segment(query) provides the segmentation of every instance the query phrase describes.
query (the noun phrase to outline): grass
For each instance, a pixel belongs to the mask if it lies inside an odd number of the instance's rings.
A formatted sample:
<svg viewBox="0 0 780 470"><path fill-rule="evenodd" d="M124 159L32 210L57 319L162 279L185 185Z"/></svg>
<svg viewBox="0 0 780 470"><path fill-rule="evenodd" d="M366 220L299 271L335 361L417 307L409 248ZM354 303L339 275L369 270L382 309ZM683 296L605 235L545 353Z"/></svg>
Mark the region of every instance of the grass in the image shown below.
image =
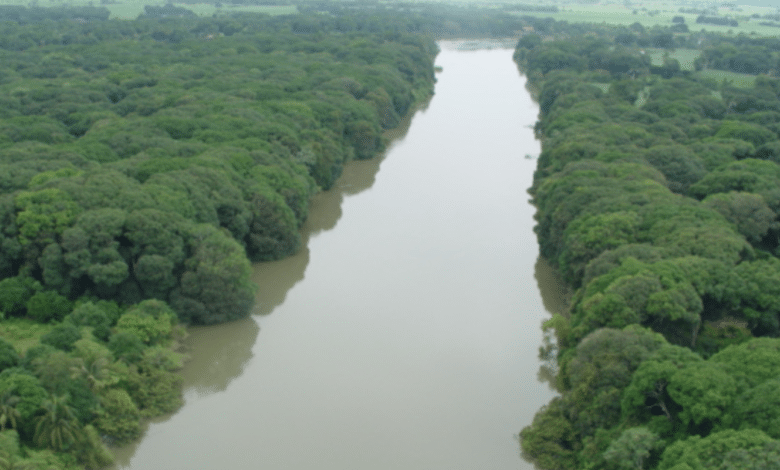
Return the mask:
<svg viewBox="0 0 780 470"><path fill-rule="evenodd" d="M597 5L571 4L559 5L558 13L536 12L520 12L516 14L541 17L549 17L559 21L566 21L570 23L602 23L627 26L637 22L647 28L658 25L671 27L674 16L682 16L691 31L699 31L703 29L709 31L721 32L728 35L737 35L741 33L748 35L767 36L775 36L780 35L780 28L759 25L758 22L764 20L748 19L751 14L756 13L762 14L775 12L774 8L744 6L742 11L732 11L726 8L720 8L720 14L733 17L739 22L739 26L735 27L696 23L697 14L679 13L680 5L667 2L656 2L652 3L643 3L634 7L627 7L622 4L601 4Z"/></svg>
<svg viewBox="0 0 780 470"><path fill-rule="evenodd" d="M142 4L120 3L118 4L103 5L110 11L110 18L127 19L132 19L136 18L145 11Z"/></svg>
<svg viewBox="0 0 780 470"><path fill-rule="evenodd" d="M735 86L741 88L753 88L756 79L755 75L742 74L729 71L715 70L702 70L694 73L694 77L705 79L711 79L721 83L725 81L730 82Z"/></svg>
<svg viewBox="0 0 780 470"><path fill-rule="evenodd" d="M701 51L694 49L687 49L681 48L669 52L669 57L678 60L681 70L690 71L694 70L694 60L699 57ZM651 59L652 65L657 66L663 65L663 61L665 50L663 49L646 49L647 52Z"/></svg>
<svg viewBox="0 0 780 470"><path fill-rule="evenodd" d="M191 10L199 16L204 17L209 17L215 14L234 12L241 12L264 13L274 16L279 15L293 14L297 13L297 7L293 5L268 6L244 5L239 6L225 5L220 9L211 4L201 3L195 4L176 3L173 5ZM144 3L119 3L106 6L111 13L111 18L128 19L133 19L139 16L144 10ZM166 2L156 2L161 5ZM155 2L149 2L150 5Z"/></svg>
<svg viewBox="0 0 780 470"><path fill-rule="evenodd" d="M40 337L47 333L55 326L51 324L41 324L32 320L24 318L8 318L0 322L0 337L11 343L19 353L23 354L31 347L39 343Z"/></svg>
<svg viewBox="0 0 780 470"><path fill-rule="evenodd" d="M72 6L85 6L90 5L106 7L110 12L110 18L123 19L134 19L144 12L144 5L164 5L169 2L165 0L145 0L127 1L113 4L101 5L98 1L82 0L70 0L66 3L55 0L38 0L37 5L43 7L56 7L65 5ZM176 6L188 9L202 17L209 17L215 14L235 12L242 12L265 13L273 16L278 15L294 14L298 12L297 7L293 5L244 5L234 6L226 4L221 8L217 8L213 4L201 3L197 4L173 3ZM0 5L19 5L30 6L30 0L0 0Z"/></svg>
<svg viewBox="0 0 780 470"><path fill-rule="evenodd" d="M688 24L695 23L695 15L680 14L677 6L658 4L660 5L648 4L640 9L629 8L621 4L593 5L571 4L560 5L558 13L536 12L521 12L517 14L542 17L548 17L561 21L566 21L570 23L603 23L617 25L630 25L634 23L639 23L646 27L651 27L657 25L663 25L668 26L672 25L672 18L676 16L684 16Z"/></svg>

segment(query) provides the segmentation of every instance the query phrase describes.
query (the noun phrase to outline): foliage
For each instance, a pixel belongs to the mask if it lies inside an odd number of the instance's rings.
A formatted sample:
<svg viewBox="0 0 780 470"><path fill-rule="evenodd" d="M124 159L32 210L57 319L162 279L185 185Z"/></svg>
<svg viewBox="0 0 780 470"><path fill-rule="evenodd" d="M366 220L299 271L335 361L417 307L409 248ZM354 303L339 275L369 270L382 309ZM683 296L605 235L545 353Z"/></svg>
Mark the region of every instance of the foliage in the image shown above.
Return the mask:
<svg viewBox="0 0 780 470"><path fill-rule="evenodd" d="M0 466L27 468L103 468L112 461L101 437L124 443L139 436L140 420L176 410L181 404L181 354L174 351L181 323L211 324L248 316L256 290L250 279L250 261L272 260L293 254L301 245L300 229L307 218L311 196L332 186L349 160L375 156L384 149L383 131L397 125L401 117L433 92L435 44L428 34L474 23L464 10L431 8L443 14L424 20L419 12L401 12L392 7L364 10L332 4L301 15L280 17L246 14L200 18L180 6L147 6L141 19L109 22L106 7L0 7L0 54L6 67L0 74L0 330ZM493 11L478 22L480 30L506 36L523 27L522 18Z"/></svg>
<svg viewBox="0 0 780 470"><path fill-rule="evenodd" d="M15 348L9 342L2 338L0 338L0 372L5 369L9 368L14 367L19 364L19 355Z"/></svg>
<svg viewBox="0 0 780 470"><path fill-rule="evenodd" d="M15 427L23 438L32 439L34 432L34 426L33 419L37 414L39 409L43 403L49 396L47 392L41 385L38 379L25 371L14 368L4 370L0 375L0 396L14 396L19 398L14 407L18 412L18 427Z"/></svg>
<svg viewBox="0 0 780 470"><path fill-rule="evenodd" d="M80 437L80 433L78 422L72 409L68 403L67 396L53 396L43 402L42 406L44 413L37 418L35 434L35 441L40 446L44 446L59 450L64 450L75 444Z"/></svg>
<svg viewBox="0 0 780 470"><path fill-rule="evenodd" d="M780 332L780 306L776 306L780 247L780 174L779 145L780 81L770 77L754 77L737 87L725 80L709 80L706 68L777 75L778 41L772 38L729 37L678 28L649 30L638 24L631 26L553 24L546 32L519 40L514 57L536 93L541 111L535 129L543 145L531 193L537 208L535 229L542 254L556 266L575 290L569 311L555 316L544 327L553 328L558 345L545 351L556 353L560 397L538 413L531 425L520 431L521 449L540 468L656 468L660 469L771 468L777 461L777 420L774 398L777 394L777 336ZM694 75L666 52L645 63L646 47L653 44L666 48L685 46L691 60L696 54ZM640 325L664 337L637 336Z"/></svg>
<svg viewBox="0 0 780 470"><path fill-rule="evenodd" d="M604 459L619 468L640 470L645 468L645 462L648 458L653 450L659 446L659 437L655 434L643 427L629 428L623 432L618 439L611 443L604 454Z"/></svg>
<svg viewBox="0 0 780 470"><path fill-rule="evenodd" d="M764 446L773 440L762 432L754 429L747 429L742 431L728 430L714 433L704 438L694 436L671 445L664 452L658 468L662 470L678 468L683 464L694 470L713 468L721 463L730 452L741 449L748 450Z"/></svg>
<svg viewBox="0 0 780 470"><path fill-rule="evenodd" d="M170 338L173 326L176 322L176 315L164 302L157 300L147 300L138 304L124 313L117 322L116 327L116 332L127 332L136 336L147 344L155 344L163 340Z"/></svg>
<svg viewBox="0 0 780 470"><path fill-rule="evenodd" d="M28 277L17 276L4 279L0 282L0 311L10 315L18 315L25 311L27 303L36 291L40 289L40 284L33 279Z"/></svg>
<svg viewBox="0 0 780 470"><path fill-rule="evenodd" d="M46 344L65 351L70 351L72 348L75 342L81 339L82 335L78 328L69 324L61 324L56 326L48 333L41 337L41 343Z"/></svg>
<svg viewBox="0 0 780 470"><path fill-rule="evenodd" d="M103 434L109 436L115 443L123 443L137 438L141 432L139 421L141 414L128 393L122 389L109 389L102 393L100 398L101 406L101 414L95 422L97 429Z"/></svg>
<svg viewBox="0 0 780 470"><path fill-rule="evenodd" d="M59 321L63 319L72 309L72 303L65 297L60 295L53 291L42 291L33 295L26 303L27 309L27 315L39 322L44 323L54 320Z"/></svg>

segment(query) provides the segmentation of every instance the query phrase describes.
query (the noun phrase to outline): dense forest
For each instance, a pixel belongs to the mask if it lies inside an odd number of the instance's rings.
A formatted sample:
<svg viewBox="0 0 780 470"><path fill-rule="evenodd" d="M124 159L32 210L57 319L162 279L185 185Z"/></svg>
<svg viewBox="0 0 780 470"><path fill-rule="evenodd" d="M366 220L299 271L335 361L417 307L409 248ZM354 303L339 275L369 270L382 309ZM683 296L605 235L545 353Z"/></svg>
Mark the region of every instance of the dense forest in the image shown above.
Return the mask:
<svg viewBox="0 0 780 470"><path fill-rule="evenodd" d="M312 13L283 17L252 15L200 18L150 7L137 21L109 20L102 8L48 9L0 8L0 55L4 66L0 74L0 448L0 468L49 469L102 468L113 460L105 444L120 444L139 437L141 419L172 411L181 404L181 379L176 373L184 358L176 349L187 324L210 324L247 316L258 288L249 282L250 262L277 259L297 251L311 195L332 186L348 160L371 158L384 149L383 131L399 124L399 118L432 93L436 43L409 18L389 12L379 15L353 13L350 17Z"/></svg>
<svg viewBox="0 0 780 470"><path fill-rule="evenodd" d="M302 14L276 17L247 14L200 18L182 6L149 6L137 20L110 20L106 8L0 7L0 273L0 468L51 469L102 468L113 460L106 444L119 444L139 437L141 420L177 409L181 402L181 379L176 373L185 358L177 349L188 324L211 324L247 316L258 289L249 282L250 262L278 259L296 252L312 194L332 187L347 161L377 156L386 144L382 134L433 92L435 37L515 37L522 34L515 56L541 106L536 132L543 144L533 189L540 249L575 290L570 310L554 316L545 326L556 338L543 352L556 372L560 395L520 434L523 453L543 469L721 469L776 468L780 462L780 223L780 39L689 32L684 24L653 28L574 24L522 15L550 7L517 7L514 11L397 3L356 7L316 1L299 7ZM670 53L679 47L700 50L693 69L760 74L749 89L691 73ZM652 63L648 48L666 50L661 63Z"/></svg>
<svg viewBox="0 0 780 470"><path fill-rule="evenodd" d="M564 279L575 289L569 310L557 314L544 325L556 339L541 351L555 371L559 396L538 412L532 424L520 432L522 453L542 469L628 469L723 470L780 468L780 225L780 82L777 78L780 39L643 29L639 23L630 27L554 25L555 34L527 34L519 40L515 56L541 106L536 131L543 144L531 193L538 208L536 230L542 255L556 265ZM757 76L752 87L739 87L682 69L670 52L681 46L701 49L694 68L770 74ZM652 62L645 48L649 44L666 49L661 66Z"/></svg>

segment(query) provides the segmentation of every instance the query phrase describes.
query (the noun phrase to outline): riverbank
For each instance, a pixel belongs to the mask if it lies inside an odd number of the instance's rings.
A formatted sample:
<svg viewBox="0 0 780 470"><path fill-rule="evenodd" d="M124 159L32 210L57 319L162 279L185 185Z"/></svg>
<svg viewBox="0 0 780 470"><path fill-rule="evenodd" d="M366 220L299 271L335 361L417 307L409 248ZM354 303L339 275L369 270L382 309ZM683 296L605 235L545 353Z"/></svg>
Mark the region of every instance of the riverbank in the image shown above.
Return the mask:
<svg viewBox="0 0 780 470"><path fill-rule="evenodd" d="M555 394L537 380L541 320L547 315L533 276L537 253L531 225L533 210L518 179L529 185L535 162L522 157L537 152L531 129L519 136L514 128L536 118L535 104L528 100L508 50L463 52L445 45L436 62L443 67L432 102L414 116L409 133L390 144L384 159L351 162L333 189L315 196L306 228L310 241L292 258L255 265L254 281L269 287L268 302L257 302L251 323L196 328L190 338L199 354L184 368L186 405L168 421L151 425L145 440L119 466L132 470L227 465L240 470L261 466L290 469L329 468L415 469L480 467L516 469L520 464L514 437L519 423L531 421L535 409ZM213 448L217 439L231 441L230 449ZM494 85L475 93L477 83ZM172 445L183 452L165 452ZM508 210L505 201L517 201Z"/></svg>
<svg viewBox="0 0 780 470"><path fill-rule="evenodd" d="M778 134L756 121L761 109L780 106L776 94L764 90L778 86L778 80L758 76L752 89L698 80L680 71L676 60L666 60L663 67L654 66L639 47L619 42L625 30L594 24L588 32L575 27L563 38L525 37L514 56L540 91L540 117L535 129L543 144L531 192L538 209L536 230L541 253L551 260L574 291L571 307L544 324L557 340L542 352L550 361L560 395L543 408L520 434L523 453L543 469L617 468L632 460L644 468L703 468L727 462L725 468L749 453L772 462L780 445L778 430L752 417L759 406L756 398L776 389L772 373L751 368L759 356L778 358L778 315L774 304L759 300L755 289L777 291L778 254L777 209L770 189L780 183L780 168L769 149L778 147ZM734 100L759 100L761 95L767 100L759 106L726 106ZM696 43L696 33L675 38L680 42ZM745 225L747 216L760 223ZM637 30L636 45L645 40ZM705 44L703 55L714 55Z"/></svg>

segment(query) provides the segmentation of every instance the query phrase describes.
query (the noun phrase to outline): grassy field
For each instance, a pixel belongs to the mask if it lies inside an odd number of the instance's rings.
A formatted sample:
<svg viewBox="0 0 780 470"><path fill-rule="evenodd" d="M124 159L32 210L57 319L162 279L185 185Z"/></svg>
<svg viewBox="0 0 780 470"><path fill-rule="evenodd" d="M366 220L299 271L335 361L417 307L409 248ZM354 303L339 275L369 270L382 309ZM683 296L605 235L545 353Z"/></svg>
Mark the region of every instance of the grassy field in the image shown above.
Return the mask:
<svg viewBox="0 0 780 470"><path fill-rule="evenodd" d="M180 7L188 9L200 16L209 17L215 14L235 12L246 12L263 13L271 15L276 15L293 14L297 13L297 7L291 5L269 6L260 6L246 5L238 6L226 5L221 8L217 8L212 4L201 3L197 4L174 3L174 5ZM163 5L168 2L162 1L151 1L139 3L120 3L106 6L111 12L111 18L132 19L143 13L145 4L156 4Z"/></svg>
<svg viewBox="0 0 780 470"><path fill-rule="evenodd" d="M681 70L690 71L694 70L694 60L699 57L701 51L694 49L687 49L681 48L669 52L669 57L678 60ZM657 66L663 65L663 61L665 50L663 49L647 49L646 51L650 57L652 65Z"/></svg>
<svg viewBox="0 0 780 470"><path fill-rule="evenodd" d="M742 74L728 71L714 70L703 70L695 72L694 76L699 78L708 79L712 79L721 84L723 81L730 82L735 86L741 88L752 88L755 82L756 76L752 75Z"/></svg>
<svg viewBox="0 0 780 470"><path fill-rule="evenodd" d="M741 11L732 11L726 8L720 8L720 14L724 16L730 16L738 20L739 27L722 26L707 24L696 24L697 14L679 13L680 5L671 3L644 3L629 8L622 4L601 4L595 5L573 4L558 4L559 12L555 13L536 12L521 12L517 14L551 18L572 23L602 23L618 25L630 25L637 22L647 28L658 25L669 26L673 24L672 19L676 16L682 16L691 31L707 30L736 35L742 33L750 35L771 36L780 35L780 28L759 25L757 20L747 20L752 13L775 13L775 8L741 6Z"/></svg>
<svg viewBox="0 0 780 470"><path fill-rule="evenodd" d="M36 5L42 7L65 6L85 6L89 5L104 6L111 12L111 18L126 19L134 19L144 12L144 5L157 5L161 6L171 2L164 0L138 0L105 5L100 5L98 1L82 0L71 0L65 3L54 0L37 0ZM211 4L203 3L196 4L172 3L176 6L188 9L200 16L209 17L217 13L244 12L265 13L271 15L297 14L297 7L293 5L263 6L246 5L236 6L226 4L220 9ZM20 5L29 6L32 2L25 0L0 0L0 5Z"/></svg>

